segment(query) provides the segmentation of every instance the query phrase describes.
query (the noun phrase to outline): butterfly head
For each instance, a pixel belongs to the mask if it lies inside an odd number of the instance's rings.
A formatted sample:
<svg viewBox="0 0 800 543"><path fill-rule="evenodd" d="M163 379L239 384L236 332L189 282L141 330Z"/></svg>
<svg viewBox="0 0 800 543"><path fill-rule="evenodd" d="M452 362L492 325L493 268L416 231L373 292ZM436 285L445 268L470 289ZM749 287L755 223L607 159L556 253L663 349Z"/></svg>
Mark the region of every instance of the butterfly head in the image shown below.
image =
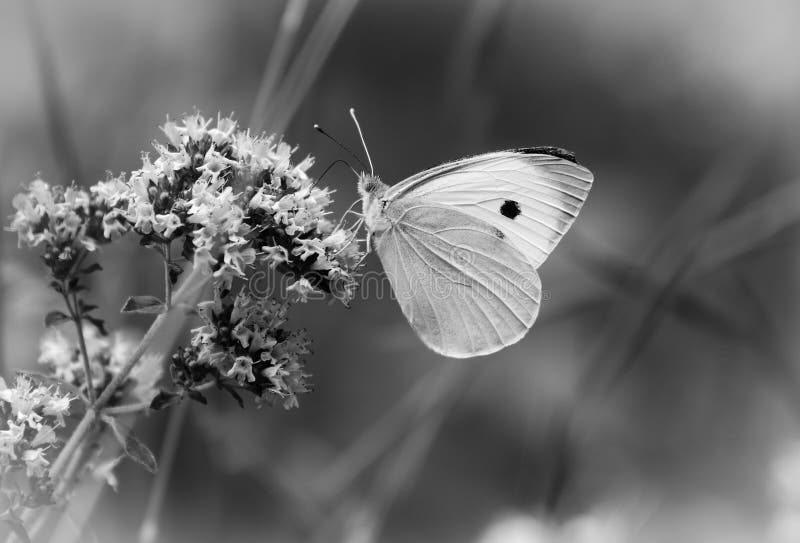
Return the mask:
<svg viewBox="0 0 800 543"><path fill-rule="evenodd" d="M358 191L362 201L364 218L368 230L373 231L382 229L379 225L386 221L381 221L381 216L384 204L383 197L389 187L376 176L371 174L361 173L358 179Z"/></svg>
<svg viewBox="0 0 800 543"><path fill-rule="evenodd" d="M372 174L362 172L358 178L358 191L363 200L370 199L378 199L382 197L388 187L386 184L381 181L379 177Z"/></svg>

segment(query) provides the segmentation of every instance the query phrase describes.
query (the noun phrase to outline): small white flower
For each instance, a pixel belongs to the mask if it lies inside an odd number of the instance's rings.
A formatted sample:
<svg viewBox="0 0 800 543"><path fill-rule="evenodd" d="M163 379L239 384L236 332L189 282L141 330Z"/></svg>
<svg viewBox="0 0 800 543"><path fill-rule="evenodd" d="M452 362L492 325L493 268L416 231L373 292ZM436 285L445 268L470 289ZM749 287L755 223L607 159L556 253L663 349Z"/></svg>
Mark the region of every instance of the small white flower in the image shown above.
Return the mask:
<svg viewBox="0 0 800 543"><path fill-rule="evenodd" d="M288 251L282 246L265 246L261 248L264 253L262 259L269 267L274 269L275 267L288 261L289 257Z"/></svg>
<svg viewBox="0 0 800 543"><path fill-rule="evenodd" d="M47 466L49 466L49 462L45 457L43 448L36 449L29 449L23 452L23 459L26 464L27 472L28 476L41 477L45 475Z"/></svg>
<svg viewBox="0 0 800 543"><path fill-rule="evenodd" d="M184 226L179 216L171 212L169 213L156 215L154 223L154 229L165 237L170 239L178 228Z"/></svg>
<svg viewBox="0 0 800 543"><path fill-rule="evenodd" d="M291 284L287 289L287 294L291 297L300 302L306 302L310 295L318 293L320 292L312 286L308 279L303 277Z"/></svg>
<svg viewBox="0 0 800 543"><path fill-rule="evenodd" d="M134 228L144 234L150 234L153 230L155 215L152 204L148 202L140 202L135 205L134 213L128 217L134 224Z"/></svg>
<svg viewBox="0 0 800 543"><path fill-rule="evenodd" d="M255 381L255 376L253 372L253 362L251 358L246 356L240 356L235 358L235 360L232 366L228 372L226 372L226 376L234 378L240 382L245 382L243 381L251 382Z"/></svg>
<svg viewBox="0 0 800 543"><path fill-rule="evenodd" d="M310 257L314 255L320 256L324 256L325 252L325 247L321 240L313 238L303 239L296 239L293 241L300 246L292 250L292 254L299 256L301 260L305 261Z"/></svg>

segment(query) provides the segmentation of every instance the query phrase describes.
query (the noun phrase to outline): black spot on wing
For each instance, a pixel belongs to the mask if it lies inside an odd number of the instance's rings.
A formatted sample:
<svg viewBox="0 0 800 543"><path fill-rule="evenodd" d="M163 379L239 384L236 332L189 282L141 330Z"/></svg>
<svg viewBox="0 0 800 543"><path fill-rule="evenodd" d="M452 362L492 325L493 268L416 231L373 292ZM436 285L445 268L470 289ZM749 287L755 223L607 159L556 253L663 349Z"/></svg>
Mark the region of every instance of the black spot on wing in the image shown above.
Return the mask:
<svg viewBox="0 0 800 543"><path fill-rule="evenodd" d="M562 148L551 146L542 146L538 147L534 147L514 149L513 151L524 154L546 154L567 160L577 164L578 163L574 152Z"/></svg>
<svg viewBox="0 0 800 543"><path fill-rule="evenodd" d="M503 239L505 238L505 235L501 230L497 229L496 228L494 233L497 238L502 240Z"/></svg>
<svg viewBox="0 0 800 543"><path fill-rule="evenodd" d="M513 220L522 213L518 202L511 200L505 200L500 209L500 213L504 216Z"/></svg>

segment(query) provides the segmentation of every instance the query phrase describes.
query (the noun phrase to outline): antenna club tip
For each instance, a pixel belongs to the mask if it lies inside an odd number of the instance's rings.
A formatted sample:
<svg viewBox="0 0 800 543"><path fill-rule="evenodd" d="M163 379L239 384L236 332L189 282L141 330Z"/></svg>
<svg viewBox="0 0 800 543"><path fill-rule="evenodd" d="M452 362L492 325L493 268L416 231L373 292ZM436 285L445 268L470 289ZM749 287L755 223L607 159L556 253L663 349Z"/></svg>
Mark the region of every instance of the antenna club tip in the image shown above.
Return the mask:
<svg viewBox="0 0 800 543"><path fill-rule="evenodd" d="M351 107L349 110L350 114L354 114L355 112L355 108Z"/></svg>
<svg viewBox="0 0 800 543"><path fill-rule="evenodd" d="M312 125L315 130L319 130L320 129L320 125L316 123Z"/></svg>

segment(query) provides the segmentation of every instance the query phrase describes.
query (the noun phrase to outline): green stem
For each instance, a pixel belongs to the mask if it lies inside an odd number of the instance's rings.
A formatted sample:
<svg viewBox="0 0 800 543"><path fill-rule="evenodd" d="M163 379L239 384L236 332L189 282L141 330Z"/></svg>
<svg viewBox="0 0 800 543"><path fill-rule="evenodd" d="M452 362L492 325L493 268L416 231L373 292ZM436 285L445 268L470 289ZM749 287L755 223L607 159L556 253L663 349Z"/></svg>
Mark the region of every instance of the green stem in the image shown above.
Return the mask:
<svg viewBox="0 0 800 543"><path fill-rule="evenodd" d="M172 306L172 283L170 275L170 270L171 258L170 254L171 246L170 242L166 241L163 245L164 251L164 270L165 292L165 307L166 311L170 310Z"/></svg>
<svg viewBox="0 0 800 543"><path fill-rule="evenodd" d="M82 312L78 301L77 294L72 293L73 303L73 307L70 306L68 297L65 294L65 299L76 328L83 364L87 391L88 403L90 405L94 404L96 397L92 376L90 361L86 345L83 328L82 319Z"/></svg>

